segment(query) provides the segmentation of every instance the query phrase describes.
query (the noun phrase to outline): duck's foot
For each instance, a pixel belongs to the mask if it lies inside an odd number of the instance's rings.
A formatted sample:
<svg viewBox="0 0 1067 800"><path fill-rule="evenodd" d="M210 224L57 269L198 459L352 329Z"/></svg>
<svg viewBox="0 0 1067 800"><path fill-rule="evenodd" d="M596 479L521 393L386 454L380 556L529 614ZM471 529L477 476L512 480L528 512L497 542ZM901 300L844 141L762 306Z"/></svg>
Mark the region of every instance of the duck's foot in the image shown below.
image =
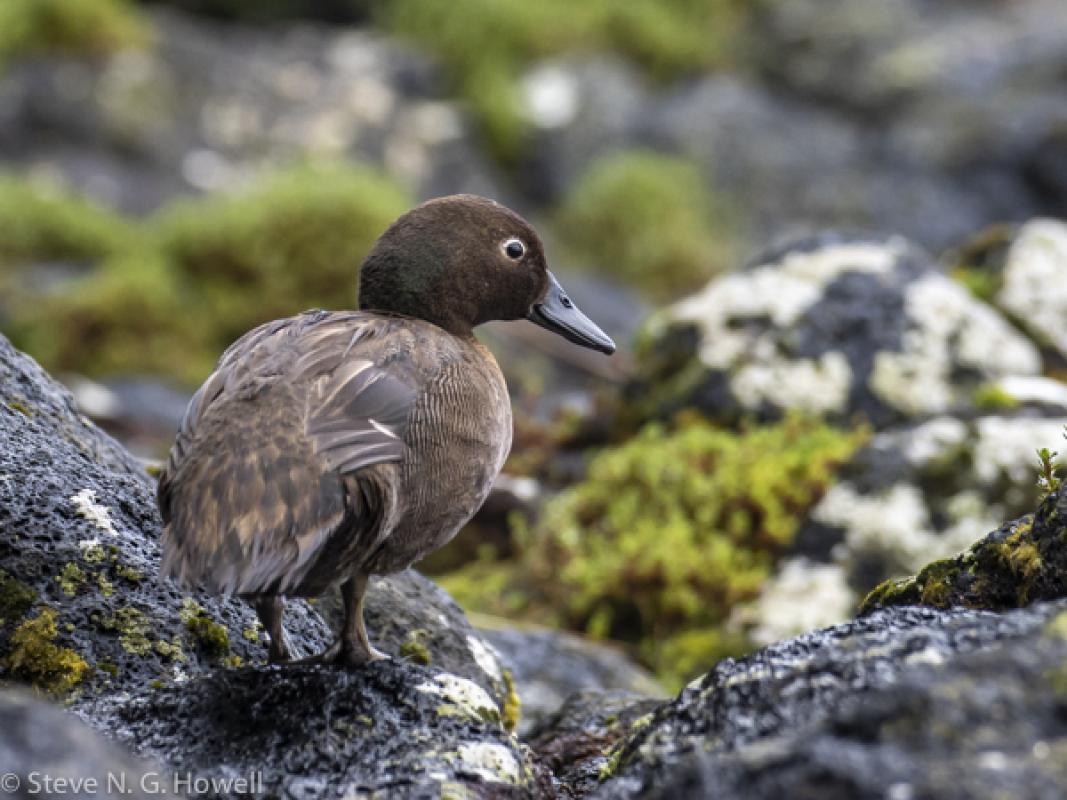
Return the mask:
<svg viewBox="0 0 1067 800"><path fill-rule="evenodd" d="M295 665L327 664L348 667L361 667L376 661L388 659L388 655L381 652L369 645L365 648L358 642L347 642L337 639L323 652L305 658L287 661L288 664Z"/></svg>

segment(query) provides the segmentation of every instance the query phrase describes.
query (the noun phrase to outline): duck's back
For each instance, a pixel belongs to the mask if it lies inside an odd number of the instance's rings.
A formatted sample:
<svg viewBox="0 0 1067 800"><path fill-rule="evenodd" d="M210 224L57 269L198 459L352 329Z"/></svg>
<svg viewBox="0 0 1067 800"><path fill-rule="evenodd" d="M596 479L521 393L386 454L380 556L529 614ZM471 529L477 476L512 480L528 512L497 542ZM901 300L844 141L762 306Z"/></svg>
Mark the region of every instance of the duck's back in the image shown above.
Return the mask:
<svg viewBox="0 0 1067 800"><path fill-rule="evenodd" d="M507 419L504 454L511 441L507 395L494 362L475 342L459 339L426 322L362 312L310 312L262 326L236 341L192 400L159 485L159 502L165 520L163 573L211 591L242 594L316 594L354 570L381 572L402 568L407 554L426 552L420 542L442 538L441 525L462 524L480 503L489 487L472 484L492 480L499 468L502 422ZM470 406L467 411L490 425L477 431L456 413L457 404ZM473 457L490 469L470 468L458 462ZM478 500L468 509L468 496Z"/></svg>

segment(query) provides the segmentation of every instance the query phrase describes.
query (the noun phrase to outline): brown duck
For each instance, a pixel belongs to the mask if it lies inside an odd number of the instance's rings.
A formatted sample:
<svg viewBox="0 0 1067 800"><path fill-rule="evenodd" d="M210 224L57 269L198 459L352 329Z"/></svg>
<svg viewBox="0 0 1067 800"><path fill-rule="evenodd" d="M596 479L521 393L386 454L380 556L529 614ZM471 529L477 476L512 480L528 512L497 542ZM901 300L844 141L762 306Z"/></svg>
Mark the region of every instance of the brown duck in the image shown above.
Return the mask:
<svg viewBox="0 0 1067 800"><path fill-rule="evenodd" d="M369 575L399 572L449 541L482 504L511 446L511 411L506 384L492 355L475 338L471 329L485 321L528 319L578 344L611 354L615 344L574 306L547 267L542 245L531 225L509 209L481 197L459 195L428 201L399 218L379 239L361 266L359 311L312 311L257 327L234 343L190 402L159 483L158 500L164 523L162 572L190 588L250 599L270 637L270 659L279 663L293 660L281 623L285 597L313 597L340 583L345 605L345 623L336 640L327 650L306 660L357 665L383 657L367 640L362 606Z"/></svg>

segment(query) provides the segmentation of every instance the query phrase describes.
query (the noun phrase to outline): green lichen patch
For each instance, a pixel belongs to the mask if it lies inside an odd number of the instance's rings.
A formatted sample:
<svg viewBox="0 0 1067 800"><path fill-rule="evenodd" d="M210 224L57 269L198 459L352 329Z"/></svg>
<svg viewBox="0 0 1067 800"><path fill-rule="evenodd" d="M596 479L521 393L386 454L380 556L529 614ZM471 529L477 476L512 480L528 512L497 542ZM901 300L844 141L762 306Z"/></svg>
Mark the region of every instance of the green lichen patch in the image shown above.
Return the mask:
<svg viewBox="0 0 1067 800"><path fill-rule="evenodd" d="M253 644L259 644L262 627L258 620L242 630L242 637L247 641Z"/></svg>
<svg viewBox="0 0 1067 800"><path fill-rule="evenodd" d="M227 656L230 652L229 633L225 627L210 619L205 609L189 597L183 601L180 617L186 628L193 636L199 648L208 654L214 656Z"/></svg>
<svg viewBox="0 0 1067 800"><path fill-rule="evenodd" d="M67 563L55 579L61 590L66 596L71 597L75 596L79 590L84 586L87 580L87 575L76 563Z"/></svg>
<svg viewBox="0 0 1067 800"><path fill-rule="evenodd" d="M153 651L153 641L149 634L153 628L151 620L141 611L133 607L123 607L108 615L96 614L91 616L92 621L105 631L117 634L123 650L132 655L143 657Z"/></svg>
<svg viewBox="0 0 1067 800"><path fill-rule="evenodd" d="M934 562L912 577L888 581L875 588L864 600L860 608L861 615L886 606L920 604L941 608L957 606L997 610L1024 606L1040 600L1053 600L1067 596L1067 550L1063 547L1067 538L1067 492L1057 490L1045 498L1035 513L1008 523L989 534L958 556Z"/></svg>
<svg viewBox="0 0 1067 800"><path fill-rule="evenodd" d="M409 632L399 651L401 656L411 662L427 666L432 665L432 656L424 641L428 636L428 632L423 629L414 629Z"/></svg>
<svg viewBox="0 0 1067 800"><path fill-rule="evenodd" d="M89 664L74 650L56 644L58 633L56 611L45 607L37 617L25 620L14 631L9 642L7 654L3 661L3 665L15 679L25 682L42 691L57 696L64 695L84 680L90 670Z"/></svg>
<svg viewBox="0 0 1067 800"><path fill-rule="evenodd" d="M504 669L502 673L506 691L501 715L503 724L508 731L516 731L521 720L522 704L511 669Z"/></svg>
<svg viewBox="0 0 1067 800"><path fill-rule="evenodd" d="M13 410L28 418L32 418L33 414L31 410L26 404L19 400L12 400L7 403L8 407Z"/></svg>
<svg viewBox="0 0 1067 800"><path fill-rule="evenodd" d="M134 568L123 564L118 564L113 571L116 576L131 583L138 583L142 581L144 577L142 573Z"/></svg>
<svg viewBox="0 0 1067 800"><path fill-rule="evenodd" d="M0 570L0 626L21 619L30 609L37 598L37 593L31 588L12 576L4 570Z"/></svg>

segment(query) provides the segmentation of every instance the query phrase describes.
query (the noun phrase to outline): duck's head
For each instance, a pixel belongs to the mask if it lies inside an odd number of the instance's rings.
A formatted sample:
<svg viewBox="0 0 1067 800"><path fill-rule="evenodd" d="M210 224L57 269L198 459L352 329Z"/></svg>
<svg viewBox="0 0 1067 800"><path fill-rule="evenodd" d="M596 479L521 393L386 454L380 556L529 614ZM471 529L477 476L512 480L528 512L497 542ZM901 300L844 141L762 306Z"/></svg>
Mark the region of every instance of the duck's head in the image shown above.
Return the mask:
<svg viewBox="0 0 1067 800"><path fill-rule="evenodd" d="M577 344L609 354L615 351L615 343L577 308L548 269L542 244L532 226L516 213L493 201L473 195L455 195L427 201L400 217L378 240L361 267L359 304L362 309L403 314L429 321L457 335L468 335L475 326L491 320L527 319Z"/></svg>

